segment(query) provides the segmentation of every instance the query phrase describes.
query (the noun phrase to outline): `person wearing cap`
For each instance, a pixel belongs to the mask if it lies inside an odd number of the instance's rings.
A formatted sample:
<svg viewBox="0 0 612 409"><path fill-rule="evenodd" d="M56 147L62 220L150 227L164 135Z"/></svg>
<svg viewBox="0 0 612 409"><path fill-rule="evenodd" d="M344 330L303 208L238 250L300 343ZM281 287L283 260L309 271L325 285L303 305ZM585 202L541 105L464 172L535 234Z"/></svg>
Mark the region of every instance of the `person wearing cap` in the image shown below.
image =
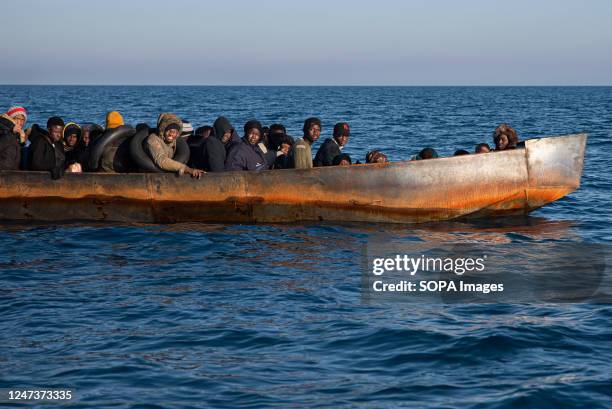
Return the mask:
<svg viewBox="0 0 612 409"><path fill-rule="evenodd" d="M30 136L31 144L29 151L28 165L30 170L37 171L50 171L53 179L58 179L64 174L65 166L65 157L64 148L62 142L63 132L65 125L63 120L59 117L51 117L47 122L47 128L45 131L37 125L33 126Z"/></svg>
<svg viewBox="0 0 612 409"><path fill-rule="evenodd" d="M327 138L318 150L313 163L315 167L326 166L333 166L333 159L337 156L341 154L341 149L347 144L350 134L350 129L348 123L341 122L334 125L333 138Z"/></svg>
<svg viewBox="0 0 612 409"><path fill-rule="evenodd" d="M321 131L321 122L319 118L311 117L305 120L303 128L303 137L296 140L290 152L290 162L295 169L305 169L313 167L312 150L312 145L319 139Z"/></svg>
<svg viewBox="0 0 612 409"><path fill-rule="evenodd" d="M106 129L113 129L118 127L124 125L124 121L122 115L117 111L112 111L107 113L106 118Z"/></svg>
<svg viewBox="0 0 612 409"><path fill-rule="evenodd" d="M24 107L12 107L4 114L0 115L0 170L18 170L20 166L22 147L21 145L26 143L26 135L23 129L24 124L27 120L27 113Z"/></svg>
<svg viewBox="0 0 612 409"><path fill-rule="evenodd" d="M177 116L170 113L164 113L159 116L157 131L149 135L146 140L145 150L155 164L161 169L167 172L176 172L180 175L186 173L194 177L200 178L204 172L198 169L194 169L180 162L173 159L176 152L176 140L180 135L182 127L182 120Z"/></svg>
<svg viewBox="0 0 612 409"><path fill-rule="evenodd" d="M266 160L265 155L258 145L261 139L263 132L262 126L260 122L256 120L251 120L246 123L244 127L244 136L240 142L232 146L228 153L225 165L225 170L230 171L240 170L257 171L267 169L270 167Z"/></svg>
<svg viewBox="0 0 612 409"><path fill-rule="evenodd" d="M193 126L190 122L183 119L182 120L182 130L180 136L181 137L187 139L191 138L194 134L194 130Z"/></svg>

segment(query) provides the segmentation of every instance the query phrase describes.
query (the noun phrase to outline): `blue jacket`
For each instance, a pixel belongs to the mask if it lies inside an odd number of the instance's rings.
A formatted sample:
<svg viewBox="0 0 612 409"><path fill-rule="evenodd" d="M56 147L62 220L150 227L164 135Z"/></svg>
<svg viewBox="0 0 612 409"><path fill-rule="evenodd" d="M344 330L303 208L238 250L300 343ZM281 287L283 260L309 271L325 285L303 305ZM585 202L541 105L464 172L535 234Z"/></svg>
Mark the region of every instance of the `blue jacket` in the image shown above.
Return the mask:
<svg viewBox="0 0 612 409"><path fill-rule="evenodd" d="M258 171L270 168L266 161L265 155L257 145L254 146L249 144L243 137L240 142L235 144L230 147L225 164L225 170L229 171L240 170Z"/></svg>

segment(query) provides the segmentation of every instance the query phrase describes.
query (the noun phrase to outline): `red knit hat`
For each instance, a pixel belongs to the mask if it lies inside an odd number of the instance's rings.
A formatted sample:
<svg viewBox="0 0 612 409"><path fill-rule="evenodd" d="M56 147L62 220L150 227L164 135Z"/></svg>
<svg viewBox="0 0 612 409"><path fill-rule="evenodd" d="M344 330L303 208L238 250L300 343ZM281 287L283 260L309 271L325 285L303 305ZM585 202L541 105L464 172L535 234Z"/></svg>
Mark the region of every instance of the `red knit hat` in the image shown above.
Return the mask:
<svg viewBox="0 0 612 409"><path fill-rule="evenodd" d="M27 122L27 114L26 109L20 106L13 106L6 113L9 117L14 118L19 115L25 116L24 117Z"/></svg>

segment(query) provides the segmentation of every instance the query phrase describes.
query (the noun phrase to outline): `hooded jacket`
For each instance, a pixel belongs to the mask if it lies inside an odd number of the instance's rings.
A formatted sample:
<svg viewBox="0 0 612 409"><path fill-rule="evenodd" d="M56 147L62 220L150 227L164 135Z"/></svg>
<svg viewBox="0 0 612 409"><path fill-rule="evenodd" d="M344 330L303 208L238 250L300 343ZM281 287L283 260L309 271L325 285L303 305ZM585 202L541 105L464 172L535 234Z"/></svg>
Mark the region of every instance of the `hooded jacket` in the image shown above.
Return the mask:
<svg viewBox="0 0 612 409"><path fill-rule="evenodd" d="M227 156L227 147L220 141L225 133L234 129L227 118L221 116L214 121L213 128L213 134L208 137L203 144L203 150L202 154L204 170L208 172L220 172L225 170L225 164Z"/></svg>
<svg viewBox="0 0 612 409"><path fill-rule="evenodd" d="M333 166L333 159L341 153L341 149L337 142L332 138L327 138L320 147L317 152L313 163L315 167L326 166Z"/></svg>
<svg viewBox="0 0 612 409"><path fill-rule="evenodd" d="M86 162L89 155L85 146L82 139L82 128L72 121L65 126L64 131L64 141L65 163L66 168L71 164L78 163L84 166ZM65 140L67 133L67 131L75 128L79 130L76 132L78 140L75 146L71 148L67 147Z"/></svg>
<svg viewBox="0 0 612 409"><path fill-rule="evenodd" d="M21 147L19 140L20 135L12 132L15 124L9 116L4 114L0 116L0 170L18 170L21 158Z"/></svg>
<svg viewBox="0 0 612 409"><path fill-rule="evenodd" d="M28 160L29 170L38 171L50 171L53 179L58 179L63 175L65 167L65 155L62 141L52 142L47 130L43 129L35 123L29 137L31 143L28 154Z"/></svg>
<svg viewBox="0 0 612 409"><path fill-rule="evenodd" d="M268 169L269 165L266 161L265 155L258 145L251 145L246 138L242 138L240 143L234 144L230 149L226 160L225 169L229 171L240 170L258 171Z"/></svg>
<svg viewBox="0 0 612 409"><path fill-rule="evenodd" d="M176 151L176 140L169 144L164 141L163 136L168 126L175 123L179 128L179 134L182 127L182 122L180 118L173 114L166 113L159 116L157 133L152 133L146 140L146 151L156 165L161 169L168 172L179 172L181 175L187 167L186 165L173 159Z"/></svg>

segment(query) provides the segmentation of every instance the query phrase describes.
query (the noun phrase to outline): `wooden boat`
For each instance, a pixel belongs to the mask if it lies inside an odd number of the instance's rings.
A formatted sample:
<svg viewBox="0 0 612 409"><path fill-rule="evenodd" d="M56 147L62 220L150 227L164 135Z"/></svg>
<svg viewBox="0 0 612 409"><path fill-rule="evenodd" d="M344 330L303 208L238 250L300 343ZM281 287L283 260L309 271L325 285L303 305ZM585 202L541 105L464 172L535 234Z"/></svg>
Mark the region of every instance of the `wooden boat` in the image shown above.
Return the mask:
<svg viewBox="0 0 612 409"><path fill-rule="evenodd" d="M579 187L587 136L583 134L527 140L524 149L417 161L335 167L247 172L206 173L200 180L189 177L158 173L110 174L99 173L69 174L59 180L52 180L47 172L0 171L0 220L64 221L69 220L172 223L177 222L244 222L353 221L410 223L472 217L486 217L527 213L565 196Z"/></svg>

